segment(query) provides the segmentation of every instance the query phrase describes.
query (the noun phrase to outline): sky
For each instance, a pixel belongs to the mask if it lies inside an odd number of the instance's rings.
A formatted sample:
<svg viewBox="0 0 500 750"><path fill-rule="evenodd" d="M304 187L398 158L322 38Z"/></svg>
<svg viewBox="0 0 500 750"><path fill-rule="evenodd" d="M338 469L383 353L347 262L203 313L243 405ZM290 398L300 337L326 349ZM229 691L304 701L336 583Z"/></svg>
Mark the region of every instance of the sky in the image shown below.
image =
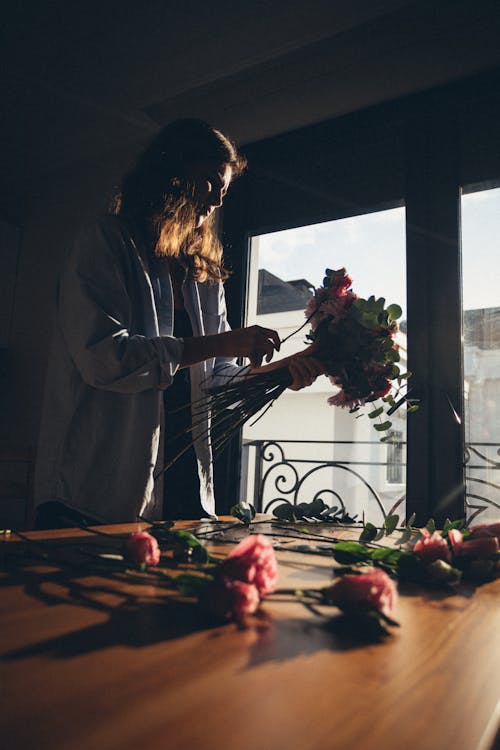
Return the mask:
<svg viewBox="0 0 500 750"><path fill-rule="evenodd" d="M385 298L387 303L399 303L406 318L405 239L405 208L397 208L354 217L262 235L259 244L259 265L285 280L305 278L315 286L320 285L326 268L345 268L353 280L353 289L359 296L366 297L372 294ZM464 309L500 306L500 252L500 188L468 194L462 197L462 253Z"/></svg>

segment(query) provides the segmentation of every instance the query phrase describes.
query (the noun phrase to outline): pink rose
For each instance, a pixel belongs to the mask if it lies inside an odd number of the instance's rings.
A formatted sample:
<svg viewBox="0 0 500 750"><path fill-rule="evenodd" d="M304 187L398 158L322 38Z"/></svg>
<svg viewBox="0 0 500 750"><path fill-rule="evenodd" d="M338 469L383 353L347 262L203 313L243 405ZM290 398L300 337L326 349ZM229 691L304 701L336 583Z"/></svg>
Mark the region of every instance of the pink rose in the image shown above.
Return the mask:
<svg viewBox="0 0 500 750"><path fill-rule="evenodd" d="M137 563L144 563L150 566L156 566L160 560L160 550L156 538L146 531L132 533L125 544L125 554L131 560Z"/></svg>
<svg viewBox="0 0 500 750"><path fill-rule="evenodd" d="M445 539L436 531L431 534L426 528L421 528L422 537L414 544L413 552L425 563L431 563L436 560L443 560L448 563L451 562L451 555L449 547Z"/></svg>
<svg viewBox="0 0 500 750"><path fill-rule="evenodd" d="M255 585L238 580L232 580L225 577L220 577L206 587L200 598L201 604L210 612L215 615L226 619L231 618L241 622L247 616L254 613L258 608L260 601L259 593Z"/></svg>
<svg viewBox="0 0 500 750"><path fill-rule="evenodd" d="M347 393L341 388L339 392L328 398L328 404L333 406L337 406L343 408L349 408L349 409L364 405L365 400L360 398L354 397Z"/></svg>
<svg viewBox="0 0 500 750"><path fill-rule="evenodd" d="M320 307L321 318L330 316L339 319L345 317L347 311L351 306L353 302L357 299L357 295L351 292L347 292L342 295L343 296L331 298L323 302Z"/></svg>
<svg viewBox="0 0 500 750"><path fill-rule="evenodd" d="M397 590L393 581L385 572L377 568L373 567L360 574L345 574L325 592L328 602L347 612L355 610L361 606L368 605L386 616L390 616L397 600Z"/></svg>
<svg viewBox="0 0 500 750"><path fill-rule="evenodd" d="M463 542L463 534L457 529L451 529L448 533L448 537L451 544L452 549L454 556L459 555Z"/></svg>
<svg viewBox="0 0 500 750"><path fill-rule="evenodd" d="M229 554L220 567L221 576L233 580L237 580L253 584L257 589L259 596L263 597L275 590L278 576L278 566L272 544L264 535L256 534L251 534L241 541Z"/></svg>

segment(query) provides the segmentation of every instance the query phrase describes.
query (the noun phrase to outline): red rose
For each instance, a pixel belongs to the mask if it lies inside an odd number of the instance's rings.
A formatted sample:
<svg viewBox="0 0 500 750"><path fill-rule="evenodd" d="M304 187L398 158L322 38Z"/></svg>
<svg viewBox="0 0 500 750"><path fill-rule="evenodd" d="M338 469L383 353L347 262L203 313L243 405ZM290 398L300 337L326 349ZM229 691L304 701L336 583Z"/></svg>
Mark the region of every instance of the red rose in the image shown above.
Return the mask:
<svg viewBox="0 0 500 750"><path fill-rule="evenodd" d="M499 550L499 540L497 536L492 533L491 528L495 531L500 527L500 524L491 524L472 527L470 536L464 539L463 534L455 528L448 532L448 536L455 556L471 556L483 558L495 555Z"/></svg>
<svg viewBox="0 0 500 750"><path fill-rule="evenodd" d="M481 537L496 537L500 542L500 522L489 524L481 524L471 527L470 530L471 533L470 538L473 539Z"/></svg>
<svg viewBox="0 0 500 750"><path fill-rule="evenodd" d="M381 398L385 396L390 392L392 385L387 379L384 383L378 384L377 383L377 387L373 390L373 395L377 397L377 398Z"/></svg>
<svg viewBox="0 0 500 750"><path fill-rule="evenodd" d="M345 574L329 588L325 592L328 602L347 612L359 610L367 605L385 615L390 617L397 599L397 589L392 579L382 570L373 567L360 574Z"/></svg>
<svg viewBox="0 0 500 750"><path fill-rule="evenodd" d="M229 554L220 567L220 575L228 579L241 581L255 585L261 598L275 590L278 576L278 566L272 544L264 535L256 534L251 534L241 541Z"/></svg>
<svg viewBox="0 0 500 750"><path fill-rule="evenodd" d="M436 531L431 534L426 528L421 529L422 536L415 544L413 551L424 563L431 563L436 560L443 560L448 563L451 562L451 555L449 547L445 539Z"/></svg>
<svg viewBox="0 0 500 750"><path fill-rule="evenodd" d="M238 580L231 580L225 577L220 577L206 587L200 598L200 602L209 612L225 619L232 618L240 622L247 616L254 613L258 607L260 602L259 594L255 585Z"/></svg>
<svg viewBox="0 0 500 750"><path fill-rule="evenodd" d="M345 267L338 270L332 271L329 277L330 296L344 296L352 285L352 280L346 273Z"/></svg>
<svg viewBox="0 0 500 750"><path fill-rule="evenodd" d="M493 536L483 536L485 537L471 538L464 540L461 546L459 554L463 556L486 557L490 557L499 552L499 543L497 538Z"/></svg>
<svg viewBox="0 0 500 750"><path fill-rule="evenodd" d="M125 547L125 554L131 560L137 563L144 563L150 566L156 566L160 560L160 550L156 538L146 531L132 533L126 542Z"/></svg>

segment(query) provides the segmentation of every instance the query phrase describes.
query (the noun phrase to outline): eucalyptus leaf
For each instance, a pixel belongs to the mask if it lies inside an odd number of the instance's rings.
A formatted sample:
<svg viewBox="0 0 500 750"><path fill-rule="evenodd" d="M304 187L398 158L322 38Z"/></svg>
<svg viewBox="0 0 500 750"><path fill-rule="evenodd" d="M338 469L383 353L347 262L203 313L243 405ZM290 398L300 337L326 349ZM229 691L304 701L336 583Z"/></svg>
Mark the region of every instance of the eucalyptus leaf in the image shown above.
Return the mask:
<svg viewBox="0 0 500 750"><path fill-rule="evenodd" d="M361 542L368 542L373 541L377 534L377 528L371 522L367 522L364 527L360 535L359 540Z"/></svg>
<svg viewBox="0 0 500 750"><path fill-rule="evenodd" d="M253 505L244 502L240 502L240 503L233 505L230 510L230 515L234 516L239 520L248 525L254 519L256 515L256 511Z"/></svg>
<svg viewBox="0 0 500 750"><path fill-rule="evenodd" d="M400 306L397 304L393 303L387 307L387 312L389 316L392 320L396 320L400 318L402 314L402 310Z"/></svg>
<svg viewBox="0 0 500 750"><path fill-rule="evenodd" d="M416 517L416 513L414 511L410 517L407 523L407 527L412 527L415 522Z"/></svg>
<svg viewBox="0 0 500 750"><path fill-rule="evenodd" d="M367 416L371 419L374 419L379 416L383 413L384 409L383 407L380 407L367 414Z"/></svg>
<svg viewBox="0 0 500 750"><path fill-rule="evenodd" d="M411 529L407 528L402 531L400 537L396 540L396 544L399 546L406 544L411 538L413 533Z"/></svg>
<svg viewBox="0 0 500 750"><path fill-rule="evenodd" d="M291 504L287 503L282 503L273 509L273 515L277 518L281 520L290 521L295 521L296 519L294 508Z"/></svg>
<svg viewBox="0 0 500 750"><path fill-rule="evenodd" d="M392 422L388 420L380 424L375 424L373 425L375 429L375 430L379 431L379 432L388 430L392 426Z"/></svg>
<svg viewBox="0 0 500 750"><path fill-rule="evenodd" d="M385 529L387 535L390 535L396 528L399 522L399 515L391 515L386 518L384 524Z"/></svg>

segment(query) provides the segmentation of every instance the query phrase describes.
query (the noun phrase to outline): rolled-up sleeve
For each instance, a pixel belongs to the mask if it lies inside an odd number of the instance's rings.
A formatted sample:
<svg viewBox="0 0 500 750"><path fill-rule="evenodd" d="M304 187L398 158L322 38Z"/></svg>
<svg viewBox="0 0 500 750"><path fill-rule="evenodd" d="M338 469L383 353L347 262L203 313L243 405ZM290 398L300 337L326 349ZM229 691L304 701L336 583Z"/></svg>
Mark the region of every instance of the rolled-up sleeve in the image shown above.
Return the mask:
<svg viewBox="0 0 500 750"><path fill-rule="evenodd" d="M132 265L128 256L131 251L118 232L114 233L99 223L82 231L76 243L75 250L69 259L60 280L58 300L58 320L68 351L83 380L95 388L125 393L135 393L150 389L161 389L170 385L181 360L183 352L183 340L170 336L147 336L138 331L137 321L143 312L137 309L137 280L130 278Z"/></svg>

